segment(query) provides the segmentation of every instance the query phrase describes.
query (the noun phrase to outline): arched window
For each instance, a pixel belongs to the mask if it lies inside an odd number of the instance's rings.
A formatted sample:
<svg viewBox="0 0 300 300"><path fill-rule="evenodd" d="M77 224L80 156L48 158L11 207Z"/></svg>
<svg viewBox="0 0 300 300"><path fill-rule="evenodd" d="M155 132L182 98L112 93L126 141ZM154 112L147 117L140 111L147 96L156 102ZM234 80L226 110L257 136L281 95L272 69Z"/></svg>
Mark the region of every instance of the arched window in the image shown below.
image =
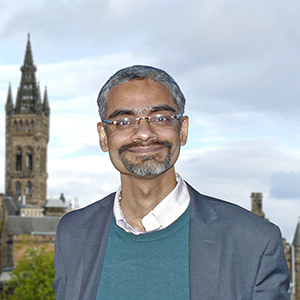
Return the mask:
<svg viewBox="0 0 300 300"><path fill-rule="evenodd" d="M21 184L18 180L16 183L16 193L17 195L21 195Z"/></svg>
<svg viewBox="0 0 300 300"><path fill-rule="evenodd" d="M20 148L17 150L16 159L16 171L21 171L22 169L22 152Z"/></svg>
<svg viewBox="0 0 300 300"><path fill-rule="evenodd" d="M25 123L25 128L26 132L30 132L30 130L28 120L26 120Z"/></svg>
<svg viewBox="0 0 300 300"><path fill-rule="evenodd" d="M32 171L33 169L33 155L31 150L29 149L28 149L26 157L26 169Z"/></svg>
<svg viewBox="0 0 300 300"><path fill-rule="evenodd" d="M23 121L21 119L19 123L20 125L20 131L23 132Z"/></svg>
<svg viewBox="0 0 300 300"><path fill-rule="evenodd" d="M32 193L32 185L30 181L28 181L26 188L26 195L30 195L31 197Z"/></svg>
<svg viewBox="0 0 300 300"><path fill-rule="evenodd" d="M14 131L17 132L18 130L18 124L16 120L14 122Z"/></svg>

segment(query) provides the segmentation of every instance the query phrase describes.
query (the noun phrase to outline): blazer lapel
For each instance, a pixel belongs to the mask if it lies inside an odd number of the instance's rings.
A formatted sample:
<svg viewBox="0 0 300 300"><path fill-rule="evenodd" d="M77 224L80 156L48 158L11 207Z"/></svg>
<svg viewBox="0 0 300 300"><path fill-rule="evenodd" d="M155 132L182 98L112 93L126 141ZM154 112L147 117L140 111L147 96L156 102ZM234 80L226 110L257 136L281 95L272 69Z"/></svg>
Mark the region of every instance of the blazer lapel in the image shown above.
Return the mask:
<svg viewBox="0 0 300 300"><path fill-rule="evenodd" d="M84 246L85 250L83 255L82 278L79 299L85 299L92 300L96 299L97 292L99 284L101 272L105 254L112 221L113 215L113 205L114 193L101 200L101 207L92 215L89 222L89 226L87 226L84 242Z"/></svg>
<svg viewBox="0 0 300 300"><path fill-rule="evenodd" d="M191 198L191 213L190 220L189 243L189 265L190 287L190 300L203 299L216 299L221 248L218 231L214 227L215 221L217 220L218 216L211 204L205 197L188 185Z"/></svg>

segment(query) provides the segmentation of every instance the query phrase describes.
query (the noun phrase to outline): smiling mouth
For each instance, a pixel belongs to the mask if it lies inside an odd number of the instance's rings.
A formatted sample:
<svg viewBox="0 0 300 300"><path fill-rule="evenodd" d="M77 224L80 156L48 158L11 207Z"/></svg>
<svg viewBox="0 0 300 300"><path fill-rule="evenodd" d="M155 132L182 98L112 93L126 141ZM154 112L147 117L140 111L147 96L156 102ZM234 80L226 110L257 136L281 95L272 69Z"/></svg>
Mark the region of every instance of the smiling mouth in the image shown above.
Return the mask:
<svg viewBox="0 0 300 300"><path fill-rule="evenodd" d="M127 150L128 152L140 154L146 153L150 153L157 152L161 150L166 147L160 145L157 145L153 146L146 146L134 147Z"/></svg>
<svg viewBox="0 0 300 300"><path fill-rule="evenodd" d="M142 154L147 153L147 154L155 152L159 152L161 150L165 148L170 149L172 148L172 144L168 141L154 141L156 142L148 143L138 142L134 142L130 144L121 146L119 150L119 154L120 156L123 152L127 151L131 153Z"/></svg>

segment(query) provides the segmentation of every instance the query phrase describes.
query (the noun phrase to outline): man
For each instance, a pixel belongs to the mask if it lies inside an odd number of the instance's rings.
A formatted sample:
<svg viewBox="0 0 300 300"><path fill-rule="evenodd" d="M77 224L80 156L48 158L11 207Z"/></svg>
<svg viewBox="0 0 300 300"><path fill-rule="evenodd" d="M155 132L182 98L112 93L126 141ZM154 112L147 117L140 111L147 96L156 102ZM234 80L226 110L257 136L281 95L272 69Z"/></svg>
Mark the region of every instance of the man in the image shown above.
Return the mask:
<svg viewBox="0 0 300 300"><path fill-rule="evenodd" d="M190 186L175 172L174 165L179 155L180 149L187 142L188 128L188 117L184 115L185 98L174 80L164 71L146 66L133 66L119 71L110 78L100 91L98 98L99 112L102 122L98 123L101 150L109 153L111 161L121 175L121 186L116 192L89 206L69 213L62 218L57 229L54 264L55 268L55 277L53 286L57 299L79 300L86 299L162 300L209 299L225 300L242 299L288 299L287 292L289 281L289 275L284 255L280 232L276 226L233 204L200 194Z"/></svg>

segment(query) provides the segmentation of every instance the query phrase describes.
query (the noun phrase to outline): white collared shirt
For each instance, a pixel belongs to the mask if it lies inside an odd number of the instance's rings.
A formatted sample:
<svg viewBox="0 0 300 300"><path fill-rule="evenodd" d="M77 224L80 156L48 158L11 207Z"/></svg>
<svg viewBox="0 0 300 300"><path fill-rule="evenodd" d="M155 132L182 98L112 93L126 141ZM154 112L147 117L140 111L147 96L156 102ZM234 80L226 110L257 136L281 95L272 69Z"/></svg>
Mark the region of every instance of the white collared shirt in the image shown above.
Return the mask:
<svg viewBox="0 0 300 300"><path fill-rule="evenodd" d="M119 200L121 193L121 185L118 189L115 196L113 210L117 225L121 228L128 232L132 233L136 235L142 234L148 232L155 231L163 229L167 227L175 221L184 213L188 206L190 202L190 197L188 189L186 184L178 173L176 173L176 178L177 184L175 188L151 211L142 219L142 223L144 228L145 228L145 232L142 232L135 229L126 222L124 215L121 208Z"/></svg>

